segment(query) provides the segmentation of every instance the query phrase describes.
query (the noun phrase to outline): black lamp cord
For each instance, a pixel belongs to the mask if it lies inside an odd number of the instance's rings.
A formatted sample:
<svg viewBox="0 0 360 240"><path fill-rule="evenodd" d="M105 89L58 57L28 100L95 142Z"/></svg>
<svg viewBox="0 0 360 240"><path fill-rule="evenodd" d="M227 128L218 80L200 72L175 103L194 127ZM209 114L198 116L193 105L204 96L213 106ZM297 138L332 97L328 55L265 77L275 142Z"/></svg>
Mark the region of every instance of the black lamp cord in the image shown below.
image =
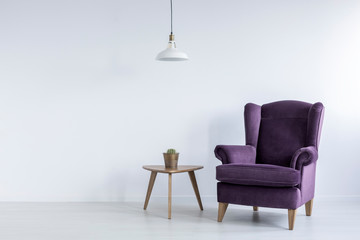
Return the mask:
<svg viewBox="0 0 360 240"><path fill-rule="evenodd" d="M172 0L170 0L171 14L171 36L173 33L173 13Z"/></svg>

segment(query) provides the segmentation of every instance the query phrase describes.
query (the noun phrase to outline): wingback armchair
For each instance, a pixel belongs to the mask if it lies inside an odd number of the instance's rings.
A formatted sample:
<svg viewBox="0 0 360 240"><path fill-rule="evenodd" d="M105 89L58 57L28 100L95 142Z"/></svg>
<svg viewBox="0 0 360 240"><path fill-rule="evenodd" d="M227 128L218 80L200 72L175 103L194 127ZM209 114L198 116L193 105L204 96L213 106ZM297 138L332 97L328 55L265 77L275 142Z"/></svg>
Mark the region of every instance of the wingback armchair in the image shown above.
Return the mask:
<svg viewBox="0 0 360 240"><path fill-rule="evenodd" d="M223 164L216 167L217 191L217 196L219 204L218 213L218 222L222 221L229 203L252 206L254 211L258 211L258 207L267 207L288 209L289 230L293 230L296 213L296 209L305 204L306 215L311 216L314 195L316 163L318 158L318 148L324 112L324 107L322 103L313 104L297 101L279 101L260 106L252 103L246 104L244 113L246 142L245 146L229 145L218 145L215 149L215 155Z"/></svg>

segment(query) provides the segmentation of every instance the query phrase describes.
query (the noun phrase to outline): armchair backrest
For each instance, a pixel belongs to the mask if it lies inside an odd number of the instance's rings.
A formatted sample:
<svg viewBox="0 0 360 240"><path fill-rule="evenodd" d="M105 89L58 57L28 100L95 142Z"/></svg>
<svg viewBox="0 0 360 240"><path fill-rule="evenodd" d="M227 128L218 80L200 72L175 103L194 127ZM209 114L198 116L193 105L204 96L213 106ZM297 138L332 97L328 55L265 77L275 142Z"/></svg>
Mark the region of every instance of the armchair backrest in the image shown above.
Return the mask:
<svg viewBox="0 0 360 240"><path fill-rule="evenodd" d="M303 147L312 146L318 148L324 110L322 103L317 103L313 104L297 101L279 101L260 106L255 104L249 103L245 106L245 110L244 114L245 122L246 144L254 146L257 150L256 163L279 165L289 167L293 154L299 149Z"/></svg>

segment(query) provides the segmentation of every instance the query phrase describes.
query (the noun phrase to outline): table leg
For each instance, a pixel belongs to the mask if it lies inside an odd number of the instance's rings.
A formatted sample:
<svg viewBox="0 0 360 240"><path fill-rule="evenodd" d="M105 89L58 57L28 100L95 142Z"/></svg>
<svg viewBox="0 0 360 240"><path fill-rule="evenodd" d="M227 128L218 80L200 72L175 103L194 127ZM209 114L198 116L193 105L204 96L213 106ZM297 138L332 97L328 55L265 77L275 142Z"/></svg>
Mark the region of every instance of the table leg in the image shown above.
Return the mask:
<svg viewBox="0 0 360 240"><path fill-rule="evenodd" d="M199 206L202 211L203 209L202 202L200 196L199 190L198 188L196 179L194 171L189 171L188 173L194 190Z"/></svg>
<svg viewBox="0 0 360 240"><path fill-rule="evenodd" d="M153 171L152 170L150 178L147 192L145 201L144 206L144 210L146 210L150 197L153 187L154 183L156 178L157 172Z"/></svg>
<svg viewBox="0 0 360 240"><path fill-rule="evenodd" d="M172 173L169 173L168 186L168 219L171 219L171 202L172 198L171 200L172 196Z"/></svg>

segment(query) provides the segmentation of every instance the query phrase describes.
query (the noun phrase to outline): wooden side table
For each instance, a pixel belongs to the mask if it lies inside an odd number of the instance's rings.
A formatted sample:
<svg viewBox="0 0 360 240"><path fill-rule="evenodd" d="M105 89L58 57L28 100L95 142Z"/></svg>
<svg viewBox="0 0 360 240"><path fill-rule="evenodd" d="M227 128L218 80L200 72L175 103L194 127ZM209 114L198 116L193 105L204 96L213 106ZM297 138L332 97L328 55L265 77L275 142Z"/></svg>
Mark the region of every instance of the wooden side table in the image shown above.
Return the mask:
<svg viewBox="0 0 360 240"><path fill-rule="evenodd" d="M151 171L151 173L148 188L144 205L144 210L146 210L150 197L156 177L157 173L167 173L168 175L168 219L171 219L171 209L172 187L172 174L175 173L179 173L188 172L199 206L202 211L204 209L203 208L197 183L194 171L198 170L203 168L203 166L185 165L180 165L175 169L171 168L167 168L166 169L164 165L146 165L142 167L147 170Z"/></svg>

